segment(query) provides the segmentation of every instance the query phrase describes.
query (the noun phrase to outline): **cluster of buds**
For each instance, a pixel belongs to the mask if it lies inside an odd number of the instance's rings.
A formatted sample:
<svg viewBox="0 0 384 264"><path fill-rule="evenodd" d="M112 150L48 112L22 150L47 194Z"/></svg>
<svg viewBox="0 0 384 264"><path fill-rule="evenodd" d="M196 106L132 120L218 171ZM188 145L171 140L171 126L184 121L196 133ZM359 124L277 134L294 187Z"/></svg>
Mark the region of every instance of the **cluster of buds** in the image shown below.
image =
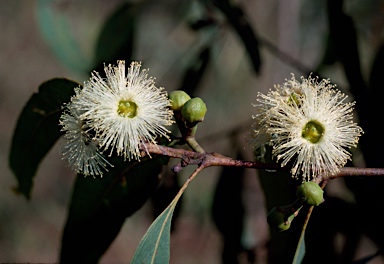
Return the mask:
<svg viewBox="0 0 384 264"><path fill-rule="evenodd" d="M183 120L192 124L198 123L203 121L207 110L206 105L202 99L198 97L191 98L186 92L179 90L175 90L169 94L169 98L171 101L171 109L181 113Z"/></svg>

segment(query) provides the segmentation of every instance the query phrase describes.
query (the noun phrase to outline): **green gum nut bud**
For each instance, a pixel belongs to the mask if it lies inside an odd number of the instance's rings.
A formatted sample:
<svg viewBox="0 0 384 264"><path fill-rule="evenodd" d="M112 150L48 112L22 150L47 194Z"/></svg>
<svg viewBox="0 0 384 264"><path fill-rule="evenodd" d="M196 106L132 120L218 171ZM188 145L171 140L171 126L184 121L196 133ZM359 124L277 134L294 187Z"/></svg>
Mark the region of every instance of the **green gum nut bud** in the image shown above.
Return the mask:
<svg viewBox="0 0 384 264"><path fill-rule="evenodd" d="M285 231L289 229L292 222L295 217L295 216L291 211L289 208L283 206L279 206L271 209L267 216L267 221L270 226L280 231Z"/></svg>
<svg viewBox="0 0 384 264"><path fill-rule="evenodd" d="M199 122L203 121L205 115L207 111L206 105L201 98L197 97L195 97L186 102L184 106L182 107L181 112L184 119L192 123Z"/></svg>
<svg viewBox="0 0 384 264"><path fill-rule="evenodd" d="M171 100L171 109L175 111L180 111L186 102L190 100L191 98L186 92L179 90L174 90L176 91L172 91L169 95L169 99Z"/></svg>
<svg viewBox="0 0 384 264"><path fill-rule="evenodd" d="M323 202L323 195L324 191L321 188L316 182L311 181L309 182L305 182L301 184L298 188L296 193L297 197L307 204L313 206L317 206Z"/></svg>

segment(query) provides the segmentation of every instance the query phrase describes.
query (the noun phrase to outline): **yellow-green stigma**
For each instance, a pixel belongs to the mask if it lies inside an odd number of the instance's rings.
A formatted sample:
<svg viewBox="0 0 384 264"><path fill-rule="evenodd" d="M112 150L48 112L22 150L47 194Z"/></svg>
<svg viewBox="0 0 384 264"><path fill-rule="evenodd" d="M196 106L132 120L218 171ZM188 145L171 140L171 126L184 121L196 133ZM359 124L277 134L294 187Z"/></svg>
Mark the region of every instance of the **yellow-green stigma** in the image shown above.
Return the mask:
<svg viewBox="0 0 384 264"><path fill-rule="evenodd" d="M315 120L311 120L305 125L302 131L302 137L312 143L318 143L321 139L324 133L324 128L319 122Z"/></svg>
<svg viewBox="0 0 384 264"><path fill-rule="evenodd" d="M125 117L133 118L134 117L137 115L137 104L131 101L125 100L123 100L119 102L119 103L117 111L120 116Z"/></svg>

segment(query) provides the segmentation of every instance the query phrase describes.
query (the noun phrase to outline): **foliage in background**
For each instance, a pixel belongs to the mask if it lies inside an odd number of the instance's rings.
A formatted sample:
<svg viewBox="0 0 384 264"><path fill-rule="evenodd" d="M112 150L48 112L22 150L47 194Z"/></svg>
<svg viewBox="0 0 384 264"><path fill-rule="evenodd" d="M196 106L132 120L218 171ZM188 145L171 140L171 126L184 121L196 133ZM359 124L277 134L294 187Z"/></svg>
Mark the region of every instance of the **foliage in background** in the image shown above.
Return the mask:
<svg viewBox="0 0 384 264"><path fill-rule="evenodd" d="M171 200L176 196L179 184L176 177L170 177L167 187L157 176L170 170L167 158L154 156L153 159L127 163L118 158L113 159L115 166L101 181L78 175L74 187L68 216L63 234L60 262L76 262L96 263L116 238L126 218L135 213L149 198L161 197L153 200L159 217L152 227L154 231L145 237L134 258L133 263L140 262L138 255L148 253L147 246L161 238L169 242L169 233L172 229L171 220L176 222L180 203ZM325 0L328 19L328 33L324 56L320 64L314 69L306 69L276 49L274 45L258 36L255 27L248 22L245 10L229 1L200 1L201 8L206 11L201 17L190 23L190 27L198 34L210 27L218 30L228 23L243 45L249 59L249 66L257 76L262 74L263 65L261 47L297 68L305 71L304 75L314 72L319 75L332 64L341 63L350 91L357 102L358 120L368 136L362 137L360 147L367 167L384 167L381 151L384 147L377 124L376 116L371 114L384 112L380 101L383 96L381 73L384 63L384 45L380 45L370 70L369 79L365 80L362 72L356 28L353 19L343 10L343 0ZM351 204L337 198L325 196L326 202L314 210L305 238L301 233L305 214L300 214L287 232L283 233L270 229L269 263L329 263L351 263L363 233L372 239L380 249L384 246L384 231L379 217L369 217L384 200L380 190L384 189L384 177L370 179L351 177L344 180L355 196L356 202ZM18 191L30 200L35 175L41 161L61 135L58 125L62 104L68 101L78 83L64 79L52 79L42 84L38 92L31 97L19 117L12 144L9 163L19 183ZM221 174L215 190L212 212L213 219L223 239L222 263L237 263L239 254L246 252L250 263L256 258L252 250L242 245L241 236L244 221L242 194L243 186L241 169L225 168ZM140 2L123 2L106 20L97 42L91 68L102 73L103 64L114 63L119 59L129 61L135 58L135 39L138 34L146 34L137 28L137 15L145 11L145 5ZM259 177L265 194L267 211L278 205L290 204L295 198L295 190L298 183L285 172L277 172L270 178L271 173L260 170ZM180 88L192 96L196 94L204 74L211 65L212 44L208 42L186 67L181 78ZM71 67L75 64L64 52L72 46L71 37L64 35L68 42L58 45L58 36L54 34L51 40L62 62ZM49 32L55 32L57 25L50 23L52 16L44 6L48 1L39 1L40 9L39 17L42 30L49 36ZM158 249L164 259L155 259L146 263L166 263L169 258L169 243ZM347 241L339 253L334 245L334 240L337 233L342 233ZM358 263L367 263L371 258L367 257ZM65 27L59 32L69 32Z"/></svg>

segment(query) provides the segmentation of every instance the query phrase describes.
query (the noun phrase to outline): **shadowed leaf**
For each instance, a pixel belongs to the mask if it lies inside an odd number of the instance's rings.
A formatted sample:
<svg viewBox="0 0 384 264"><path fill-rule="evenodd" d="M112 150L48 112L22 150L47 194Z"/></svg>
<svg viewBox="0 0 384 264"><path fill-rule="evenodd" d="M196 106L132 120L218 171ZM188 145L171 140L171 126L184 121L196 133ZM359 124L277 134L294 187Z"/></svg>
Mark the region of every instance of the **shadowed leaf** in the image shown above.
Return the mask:
<svg viewBox="0 0 384 264"><path fill-rule="evenodd" d="M265 197L266 211L269 212L274 206L286 205L290 204L297 199L296 192L297 187L301 183L290 176L292 175L287 171L275 171L259 170L258 175ZM268 255L268 263L290 263L294 256L302 227L304 222L302 218L304 214L300 212L287 231L282 232L273 227L269 226L270 237ZM275 162L272 158L272 146L266 146L265 162Z"/></svg>
<svg viewBox="0 0 384 264"><path fill-rule="evenodd" d="M367 89L362 75L358 47L356 29L352 18L344 12L343 5L344 0L327 0L327 6L328 16L330 36L331 45L333 45L334 56L341 62L344 68L345 75L348 80L350 87L350 89L357 103L355 108L358 110L359 116L365 118L359 118L363 127L370 122L366 120L369 112L369 102L367 99Z"/></svg>
<svg viewBox="0 0 384 264"><path fill-rule="evenodd" d="M170 170L163 173L161 177L161 181L157 189L151 198L151 202L153 207L153 219L155 219L164 211L174 198L177 194L180 188L179 183L179 179L178 175L174 173ZM171 230L172 232L172 229L181 209L182 200L181 197L174 211L172 219Z"/></svg>
<svg viewBox="0 0 384 264"><path fill-rule="evenodd" d="M109 16L102 29L98 39L95 54L96 71L103 72L103 63L116 63L117 60L123 60L130 61L132 57L134 42L135 16L136 9L133 3L125 2L116 9L114 13Z"/></svg>
<svg viewBox="0 0 384 264"><path fill-rule="evenodd" d="M226 17L228 21L232 26L235 30L241 39L248 53L253 66L255 72L259 74L261 64L261 60L259 50L259 42L252 28L248 22L246 17L243 11L240 7L232 5L229 0L213 0L214 4L221 10Z"/></svg>
<svg viewBox="0 0 384 264"><path fill-rule="evenodd" d="M61 107L65 102L69 102L70 98L74 93L74 88L80 86L78 83L65 79L52 79L40 85L38 93L33 94L25 106L17 122L13 137L9 159L9 164L18 181L18 190L29 199L34 177L39 164L44 157L61 135L59 125L59 120L61 113Z"/></svg>
<svg viewBox="0 0 384 264"><path fill-rule="evenodd" d="M212 208L212 214L213 220L221 234L223 239L222 258L222 263L232 263L230 264L238 263L238 256L243 249L242 240L241 242L244 222L244 207L242 199L244 172L244 168L230 167L223 167L219 180L216 186ZM237 159L242 159L242 157L238 154Z"/></svg>
<svg viewBox="0 0 384 264"><path fill-rule="evenodd" d="M349 84L350 91L356 103L356 107L359 123L367 136L360 137L359 146L364 158L365 165L368 167L383 167L382 150L384 145L382 141L377 139L381 137L381 132L377 127L377 114L383 111L381 99L382 97L382 82L380 82L383 62L383 52L379 49L372 66L372 70L370 76L370 87L367 87L361 69L356 29L352 17L345 13L345 5L343 0L327 0L328 15L330 31L335 47L335 52L344 68L345 74ZM381 177L373 177L368 180L355 177L351 178L346 177L344 180L349 189L353 191L358 207L356 214L360 216L367 215L376 210L377 204L381 204L384 200L381 191L384 186L384 179ZM384 244L384 230L382 227L382 222L380 218L362 218L359 224L365 227L365 234L380 247Z"/></svg>
<svg viewBox="0 0 384 264"><path fill-rule="evenodd" d="M156 189L158 185L158 174L161 172L163 164L169 159L153 157L152 159L146 160L139 162L125 162L120 158L116 158L109 160L115 166L110 172L106 173L104 177L99 179L78 175L74 188L70 207L67 222L63 233L60 263L97 263L102 256L117 236L126 218L134 213L143 205Z"/></svg>
<svg viewBox="0 0 384 264"><path fill-rule="evenodd" d="M382 89L382 73L384 66L384 42L379 48L377 52L374 60L372 66L369 79L369 83L371 91L373 91L375 95L375 99L377 95L378 100L380 100L384 95L384 89Z"/></svg>

